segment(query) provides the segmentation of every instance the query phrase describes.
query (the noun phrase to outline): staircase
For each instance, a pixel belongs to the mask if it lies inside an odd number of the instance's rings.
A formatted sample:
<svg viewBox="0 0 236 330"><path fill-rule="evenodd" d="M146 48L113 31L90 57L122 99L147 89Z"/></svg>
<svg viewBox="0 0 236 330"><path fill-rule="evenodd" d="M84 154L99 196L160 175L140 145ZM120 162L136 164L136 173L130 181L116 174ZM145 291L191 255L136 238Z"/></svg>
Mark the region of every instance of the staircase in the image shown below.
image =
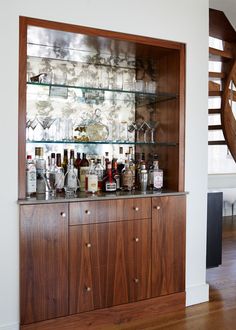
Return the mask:
<svg viewBox="0 0 236 330"><path fill-rule="evenodd" d="M211 116L218 115L219 118L217 124L211 124L207 127L210 132L221 131L221 134L215 134L221 138L217 139L212 139L208 141L208 145L226 145L235 161L236 163L236 115L233 114L233 103L236 102L236 32L222 11L210 9L209 16L209 36L221 40L219 48L209 47L209 105L212 99L216 99L218 106L209 107L208 112L209 116L209 120L211 123ZM210 69L214 66L214 70Z"/></svg>

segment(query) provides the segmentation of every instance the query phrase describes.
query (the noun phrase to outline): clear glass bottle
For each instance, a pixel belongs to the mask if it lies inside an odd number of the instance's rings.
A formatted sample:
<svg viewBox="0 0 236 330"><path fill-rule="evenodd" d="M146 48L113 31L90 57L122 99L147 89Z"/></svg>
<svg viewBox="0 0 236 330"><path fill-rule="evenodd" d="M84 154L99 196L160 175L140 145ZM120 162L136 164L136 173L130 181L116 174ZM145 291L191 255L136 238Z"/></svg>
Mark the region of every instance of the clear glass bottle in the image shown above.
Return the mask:
<svg viewBox="0 0 236 330"><path fill-rule="evenodd" d="M67 172L65 176L65 182L64 186L65 192L68 197L74 197L76 194L77 190L79 187L80 186L76 171L75 171L73 159L71 158L69 163Z"/></svg>
<svg viewBox="0 0 236 330"><path fill-rule="evenodd" d="M58 193L62 193L64 190L64 183L65 177L64 170L61 164L61 155L62 154L58 153L56 155L56 192Z"/></svg>
<svg viewBox="0 0 236 330"><path fill-rule="evenodd" d="M113 158L112 163L112 171L113 177L116 183L116 190L120 190L121 188L121 180L120 175L118 171L118 168L117 159Z"/></svg>
<svg viewBox="0 0 236 330"><path fill-rule="evenodd" d="M129 162L128 159L126 159L125 164L125 166L122 172L122 189L126 191L131 191L133 188L133 173L129 166Z"/></svg>
<svg viewBox="0 0 236 330"><path fill-rule="evenodd" d="M64 170L64 174L68 173L67 172L68 160L68 150L66 149L64 149L63 154L63 159L62 166Z"/></svg>
<svg viewBox="0 0 236 330"><path fill-rule="evenodd" d="M86 192L90 192L94 194L95 193L98 191L98 176L95 170L95 167L94 160L91 160L90 163L90 167L88 173L86 175L85 188Z"/></svg>
<svg viewBox="0 0 236 330"><path fill-rule="evenodd" d="M56 192L56 164L55 153L51 153L50 162L50 166L48 170L48 183L49 193L51 196L55 196Z"/></svg>
<svg viewBox="0 0 236 330"><path fill-rule="evenodd" d="M153 190L158 191L162 189L163 185L163 170L161 169L159 169L159 164L158 160L154 160L153 165L153 169L151 170L151 174L153 178L152 181L153 187L152 185Z"/></svg>
<svg viewBox="0 0 236 330"><path fill-rule="evenodd" d="M35 156L36 174L36 193L39 194L45 194L46 192L46 161L43 157L43 154L44 152L42 147L36 147L35 150Z"/></svg>
<svg viewBox="0 0 236 330"><path fill-rule="evenodd" d="M33 163L32 157L31 155L27 155L26 168L26 197L29 198L33 197L36 193L36 167L34 161Z"/></svg>
<svg viewBox="0 0 236 330"><path fill-rule="evenodd" d="M95 166L95 171L98 177L98 191L102 191L103 186L104 170L104 169L101 163L101 159L97 159L97 164Z"/></svg>

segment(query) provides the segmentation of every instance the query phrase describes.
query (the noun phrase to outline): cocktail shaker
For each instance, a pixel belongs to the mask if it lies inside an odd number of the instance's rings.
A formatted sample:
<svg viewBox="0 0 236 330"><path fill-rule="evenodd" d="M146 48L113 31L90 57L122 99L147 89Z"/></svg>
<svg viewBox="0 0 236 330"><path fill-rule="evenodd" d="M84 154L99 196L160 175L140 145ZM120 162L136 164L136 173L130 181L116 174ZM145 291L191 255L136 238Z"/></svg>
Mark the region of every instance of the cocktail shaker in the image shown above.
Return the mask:
<svg viewBox="0 0 236 330"><path fill-rule="evenodd" d="M142 192L145 192L147 190L148 176L148 172L147 172L145 164L142 164L141 167L139 175L140 188Z"/></svg>

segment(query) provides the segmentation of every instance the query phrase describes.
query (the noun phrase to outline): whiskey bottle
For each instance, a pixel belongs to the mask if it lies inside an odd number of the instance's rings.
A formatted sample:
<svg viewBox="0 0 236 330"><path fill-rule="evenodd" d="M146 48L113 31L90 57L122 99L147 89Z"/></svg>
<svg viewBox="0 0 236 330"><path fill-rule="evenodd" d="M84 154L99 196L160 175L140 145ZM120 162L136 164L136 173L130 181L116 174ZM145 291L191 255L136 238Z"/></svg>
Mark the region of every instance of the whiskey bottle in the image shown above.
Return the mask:
<svg viewBox="0 0 236 330"><path fill-rule="evenodd" d="M86 155L84 152L82 155L82 159L80 163L79 179L80 183L80 191L85 191L85 186L86 174L88 173L89 169L89 162L86 157Z"/></svg>
<svg viewBox="0 0 236 330"><path fill-rule="evenodd" d="M98 177L98 191L102 191L103 185L104 169L101 163L101 159L97 159L97 164L95 166L95 171Z"/></svg>
<svg viewBox="0 0 236 330"><path fill-rule="evenodd" d="M26 170L26 197L29 198L34 196L36 192L36 167L32 159L32 157L31 155L27 155Z"/></svg>
<svg viewBox="0 0 236 330"><path fill-rule="evenodd" d="M125 162L125 167L122 172L122 189L126 191L131 191L133 188L133 173L129 166L129 162L127 158Z"/></svg>
<svg viewBox="0 0 236 330"><path fill-rule="evenodd" d="M98 176L95 170L95 167L94 160L91 160L90 163L90 167L88 173L86 175L85 188L86 192L90 192L94 194L95 193L98 191Z"/></svg>

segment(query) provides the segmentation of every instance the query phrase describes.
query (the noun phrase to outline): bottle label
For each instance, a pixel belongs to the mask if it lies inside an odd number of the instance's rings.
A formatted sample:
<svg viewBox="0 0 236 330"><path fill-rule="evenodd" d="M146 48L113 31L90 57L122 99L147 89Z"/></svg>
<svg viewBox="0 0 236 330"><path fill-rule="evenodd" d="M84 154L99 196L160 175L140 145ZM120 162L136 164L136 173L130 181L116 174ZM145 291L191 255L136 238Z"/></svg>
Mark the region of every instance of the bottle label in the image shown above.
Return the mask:
<svg viewBox="0 0 236 330"><path fill-rule="evenodd" d="M89 192L96 192L98 189L98 176L95 174L88 174L87 177L87 185L86 190Z"/></svg>
<svg viewBox="0 0 236 330"><path fill-rule="evenodd" d="M36 169L34 165L35 164L28 164L27 170L26 173L27 186L26 191L27 189L27 194L32 194L36 192Z"/></svg>
<svg viewBox="0 0 236 330"><path fill-rule="evenodd" d="M80 167L80 191L85 191L85 185L86 175L87 175L89 171L89 167Z"/></svg>
<svg viewBox="0 0 236 330"><path fill-rule="evenodd" d="M154 189L161 189L163 186L163 174L160 170L159 172L154 172L153 175L153 183Z"/></svg>
<svg viewBox="0 0 236 330"><path fill-rule="evenodd" d="M105 184L105 191L108 192L112 192L116 191L116 182L111 182L107 181Z"/></svg>
<svg viewBox="0 0 236 330"><path fill-rule="evenodd" d="M133 176L131 171L130 173L126 174L124 173L122 176L122 184L123 188L126 188L131 190L133 186Z"/></svg>
<svg viewBox="0 0 236 330"><path fill-rule="evenodd" d="M67 183L67 187L70 189L75 189L76 191L77 187L77 178L75 172L71 171L73 172L68 172Z"/></svg>

